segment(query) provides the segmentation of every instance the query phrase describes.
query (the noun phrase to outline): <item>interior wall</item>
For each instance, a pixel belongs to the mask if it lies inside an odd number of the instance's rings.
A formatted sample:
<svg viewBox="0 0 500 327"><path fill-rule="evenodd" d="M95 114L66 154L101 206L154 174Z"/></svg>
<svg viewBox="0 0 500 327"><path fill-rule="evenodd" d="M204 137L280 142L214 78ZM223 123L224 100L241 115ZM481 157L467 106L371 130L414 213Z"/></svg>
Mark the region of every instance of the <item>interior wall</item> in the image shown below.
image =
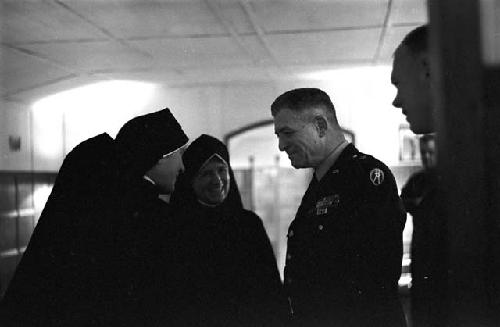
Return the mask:
<svg viewBox="0 0 500 327"><path fill-rule="evenodd" d="M202 133L208 133L220 138L229 133L256 122L271 119L270 106L276 97L288 90L299 87L319 87L329 93L336 108L339 121L341 125L355 133L357 147L362 151L372 154L390 166L395 166L399 165L400 138L399 131L400 126L406 124L400 110L394 108L391 103L395 94L389 82L390 71L387 69L385 82L389 85L381 93L377 84L385 80L358 81L354 80L337 83L321 81L300 81L255 83L205 87L196 87L170 90L166 89L160 103L172 103L171 108L191 139L195 138Z"/></svg>
<svg viewBox="0 0 500 327"><path fill-rule="evenodd" d="M28 106L5 101L0 103L0 170L15 170L28 171L33 168L32 147L32 134L30 110ZM20 141L18 149L12 143L16 143L16 139Z"/></svg>
<svg viewBox="0 0 500 327"><path fill-rule="evenodd" d="M270 112L270 105L278 95L290 89L298 87L320 87L330 94L336 108L340 124L355 133L357 147L362 151L372 154L390 166L398 165L399 141L399 126L405 122L400 112L391 106L393 94L389 91L380 92L374 83L382 81L361 81L347 79L341 82L305 81L237 83L229 85L201 86L174 88L157 86L151 98L146 102L133 109L110 106L109 110L74 112L71 108L37 111L31 110L31 105L3 102L0 111L1 137L0 148L2 155L0 159L0 170L5 171L14 170L57 171L66 153L83 140L101 132L107 132L114 136L122 124L136 115L169 107L192 140L204 132L222 139L225 134L256 122L272 118ZM9 150L9 135L15 141L16 137L20 138L20 150ZM389 86L389 74L386 82Z"/></svg>

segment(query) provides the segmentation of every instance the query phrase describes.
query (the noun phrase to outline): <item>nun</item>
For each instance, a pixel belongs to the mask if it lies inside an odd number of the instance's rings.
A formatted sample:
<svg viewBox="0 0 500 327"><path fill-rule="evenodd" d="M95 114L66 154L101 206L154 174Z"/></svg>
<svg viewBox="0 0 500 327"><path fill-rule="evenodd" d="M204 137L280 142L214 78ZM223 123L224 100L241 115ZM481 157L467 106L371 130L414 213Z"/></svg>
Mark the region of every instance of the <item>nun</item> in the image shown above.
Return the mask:
<svg viewBox="0 0 500 327"><path fill-rule="evenodd" d="M282 326L287 316L287 303L282 292L282 286L273 250L261 220L256 214L243 208L242 202L230 163L227 147L219 140L204 133L188 147L183 156L185 171L178 178L170 202L179 226L176 230L180 232L177 247L177 265L181 270L178 275L182 279L177 283L180 287L178 299L184 303L179 306L183 319L182 324L188 326Z"/></svg>

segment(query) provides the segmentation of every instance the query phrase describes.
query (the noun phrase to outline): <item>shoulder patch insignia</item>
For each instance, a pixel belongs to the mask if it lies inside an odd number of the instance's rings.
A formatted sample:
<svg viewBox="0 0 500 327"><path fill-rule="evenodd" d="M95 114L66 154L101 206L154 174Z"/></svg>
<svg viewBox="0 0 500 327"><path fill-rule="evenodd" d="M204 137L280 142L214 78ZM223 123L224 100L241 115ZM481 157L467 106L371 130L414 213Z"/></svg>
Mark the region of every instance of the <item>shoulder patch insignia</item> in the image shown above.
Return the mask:
<svg viewBox="0 0 500 327"><path fill-rule="evenodd" d="M370 171L370 181L371 181L373 185L377 186L383 183L384 179L384 173L381 169L377 168L375 168Z"/></svg>

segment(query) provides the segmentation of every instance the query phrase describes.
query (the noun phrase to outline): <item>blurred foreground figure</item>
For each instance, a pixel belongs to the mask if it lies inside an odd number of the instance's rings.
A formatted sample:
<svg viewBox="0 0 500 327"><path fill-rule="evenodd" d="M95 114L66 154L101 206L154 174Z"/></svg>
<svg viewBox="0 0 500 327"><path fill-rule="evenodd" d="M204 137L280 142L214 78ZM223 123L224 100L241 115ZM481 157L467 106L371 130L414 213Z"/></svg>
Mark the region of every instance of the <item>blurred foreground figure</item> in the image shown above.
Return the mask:
<svg viewBox="0 0 500 327"><path fill-rule="evenodd" d="M288 231L288 245L285 272L285 285L291 306L292 326L354 326L405 326L405 320L398 294L398 282L401 272L402 248L402 233L405 217L393 175L383 163L369 155L363 154L347 142L337 120L334 106L326 93L318 89L308 88L288 91L277 98L271 107L276 135L279 140L279 149L286 152L295 168L314 168L314 175Z"/></svg>
<svg viewBox="0 0 500 327"><path fill-rule="evenodd" d="M414 213L416 244L413 244L412 265L412 322L415 327L430 326L445 326L447 321L447 292L448 274L447 270L448 248L446 216L443 205L445 197L438 181L438 177L434 176L432 192L425 197L417 208L406 199L407 210ZM395 51L391 81L397 89L397 94L393 102L394 107L401 108L410 125L410 129L416 134L426 134L435 132L434 119L434 111L436 104L431 91L434 86L434 80L431 76L429 46L429 34L428 25L422 25L409 32ZM425 218L422 211L426 211Z"/></svg>
<svg viewBox="0 0 500 327"><path fill-rule="evenodd" d="M108 134L102 134L81 143L67 155L58 174L54 187L15 274L8 288L0 308L0 326L152 326L157 324L159 315L169 303L157 303L158 293L164 293L168 287L163 279L169 263L167 259L158 257L160 246L166 243L163 237L169 230L170 208L158 198L159 193L172 193L178 173L184 170L181 155L182 149L188 140L182 129L168 109L134 118L123 126L114 140Z"/></svg>
<svg viewBox="0 0 500 327"><path fill-rule="evenodd" d="M177 283L183 303L178 305L184 319L177 324L181 326L281 326L286 318L286 301L282 293L282 287L277 266L271 245L260 218L252 212L244 209L230 163L227 148L221 141L204 134L195 140L187 149L184 155L185 171L178 180L170 202L179 220L179 230L183 231L179 237L176 263L183 272L175 275L183 277Z"/></svg>

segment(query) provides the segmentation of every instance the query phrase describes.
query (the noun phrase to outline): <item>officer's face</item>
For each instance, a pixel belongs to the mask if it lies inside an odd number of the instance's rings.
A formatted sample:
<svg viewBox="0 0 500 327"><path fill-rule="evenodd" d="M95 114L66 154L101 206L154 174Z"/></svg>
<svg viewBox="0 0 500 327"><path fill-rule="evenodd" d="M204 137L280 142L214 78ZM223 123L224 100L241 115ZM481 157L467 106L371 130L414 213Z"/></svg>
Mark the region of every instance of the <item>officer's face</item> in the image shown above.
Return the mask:
<svg viewBox="0 0 500 327"><path fill-rule="evenodd" d="M421 143L420 146L420 150L422 163L425 168L432 168L436 166L437 162L437 156L436 152L435 141L433 140L429 140L429 141Z"/></svg>
<svg viewBox="0 0 500 327"><path fill-rule="evenodd" d="M401 109L410 125L410 129L416 134L422 134L434 132L434 127L432 113L430 83L429 69L427 59L424 55L413 55L406 46L401 46L396 51L394 59L391 80L392 84L397 88L397 93L392 105Z"/></svg>
<svg viewBox="0 0 500 327"><path fill-rule="evenodd" d="M216 157L212 157L206 164L201 167L193 181L193 188L196 195L199 200L207 204L216 205L222 203L226 198L228 194L230 185L230 178L228 166L224 161Z"/></svg>
<svg viewBox="0 0 500 327"><path fill-rule="evenodd" d="M321 142L318 131L312 121L307 119L307 114L297 113L289 109L283 108L274 116L274 123L275 133L279 140L279 149L287 153L293 167L298 168L315 168L321 161L318 155Z"/></svg>
<svg viewBox="0 0 500 327"><path fill-rule="evenodd" d="M156 165L151 168L145 175L151 178L162 191L165 194L169 194L174 191L174 187L177 177L180 173L184 171L184 167L182 159L182 155L184 151L184 146L168 156L164 157L158 161Z"/></svg>

